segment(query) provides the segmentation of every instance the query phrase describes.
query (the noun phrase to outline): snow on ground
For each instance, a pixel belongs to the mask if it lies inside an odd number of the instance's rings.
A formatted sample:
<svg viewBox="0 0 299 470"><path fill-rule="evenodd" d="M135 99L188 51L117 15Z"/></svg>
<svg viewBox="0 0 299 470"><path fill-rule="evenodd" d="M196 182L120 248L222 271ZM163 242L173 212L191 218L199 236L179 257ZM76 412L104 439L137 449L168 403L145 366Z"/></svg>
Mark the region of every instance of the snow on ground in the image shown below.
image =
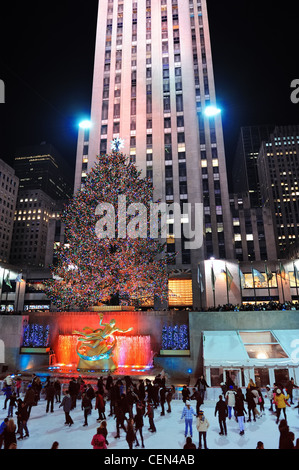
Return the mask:
<svg viewBox="0 0 299 470"><path fill-rule="evenodd" d="M59 449L92 449L91 441L99 424L96 420L98 416L97 410L93 410L88 420L88 426L83 427L84 420L80 400L77 401L77 407L70 413L75 424L70 427L64 425L64 411L58 404L54 404L54 412L46 413L46 402L43 397L37 406L33 407L28 424L30 437L18 441L18 449L50 449L54 441L59 441ZM276 416L268 410L269 406L266 398L265 415L253 422L245 423L245 434L240 436L237 422L233 419L227 421L228 436L219 436L218 418L214 416L215 400L207 400L201 408L210 422L210 426L207 435L208 449L255 449L258 440L263 441L265 449L278 449L279 435L278 427L275 422ZM148 431L148 417L144 418L144 425L143 432L146 449L182 449L185 443L184 430L184 420L180 420L184 402L180 400L172 400L172 413L166 413L165 416L160 416L160 409L155 410L155 424L158 431L154 434ZM124 431L120 431L120 439L115 439L116 431L116 421L106 413L108 432L109 450L128 449ZM295 442L299 435L299 417L298 410L293 407L287 408L288 423L295 436ZM4 396L0 396L0 415L1 423L7 415L7 411L3 410ZM198 447L198 433L193 420L193 441ZM192 405L195 410L195 401L192 401ZM107 412L109 408L109 402L106 407ZM15 410L14 417L16 422Z"/></svg>

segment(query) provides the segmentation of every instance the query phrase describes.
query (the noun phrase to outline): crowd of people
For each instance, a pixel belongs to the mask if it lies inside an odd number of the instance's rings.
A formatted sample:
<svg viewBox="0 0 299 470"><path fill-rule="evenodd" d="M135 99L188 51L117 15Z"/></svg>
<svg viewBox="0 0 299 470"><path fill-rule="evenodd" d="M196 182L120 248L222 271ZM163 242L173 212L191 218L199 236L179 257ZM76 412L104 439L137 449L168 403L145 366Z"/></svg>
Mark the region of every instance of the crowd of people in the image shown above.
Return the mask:
<svg viewBox="0 0 299 470"><path fill-rule="evenodd" d="M235 311L276 311L295 310L299 310L299 302L289 301L282 303L276 301L262 302L256 302L237 304L233 304L229 303L224 305L219 305L214 307L210 307L204 310L207 311L216 311L221 312L230 311L228 312Z"/></svg>
<svg viewBox="0 0 299 470"><path fill-rule="evenodd" d="M144 449L143 427L145 418L148 418L150 431L156 433L154 418L156 408L161 407L161 416L171 412L171 402L175 393L175 386L166 387L165 377L160 374L152 381L148 379L133 382L130 376L126 376L122 379L114 379L110 373L105 379L100 376L95 387L90 383L86 383L82 377L72 378L64 391L61 383L57 377L53 381L48 377L43 385L37 375L33 374L32 379L26 387L23 400L20 396L21 380L19 376L14 381L10 375L5 379L2 391L5 397L3 409L8 410L8 415L2 423L0 429L0 450L4 444L4 449L15 448L17 445L17 441L29 437L28 421L32 407L39 403L42 390L46 403L46 413L54 411L54 403L58 404L63 410L65 415L64 425L70 426L74 424L71 413L79 405L83 412L84 426L88 426L88 420L92 410L97 410L99 426L96 434L93 438L91 444L95 448L107 448L108 444L107 437L107 426L106 415L115 419L116 439L120 437L121 432L125 432L128 447L132 448L134 443ZM13 417L14 408L16 408L17 422L15 425ZM107 413L107 403L109 408Z"/></svg>
<svg viewBox="0 0 299 470"><path fill-rule="evenodd" d="M180 310L197 311L205 312L220 311L274 311L295 310L299 310L299 301L286 301L282 303L278 301L272 300L261 302L257 301L247 302L242 302L241 304L237 304L227 303L227 304L208 307L204 307L201 309L195 309L188 307L181 307ZM43 311L41 310L35 310L33 311L29 310L25 312L21 311L10 310L8 311L1 311L0 314L3 315L21 315L33 313L38 313ZM155 310L152 308L148 308L145 310ZM170 307L168 310L172 310Z"/></svg>
<svg viewBox="0 0 299 470"><path fill-rule="evenodd" d="M47 378L43 384L38 376L33 374L29 384L22 383L21 377L7 376L1 389L5 396L3 409L7 410L7 416L0 425L0 448L9 449L17 448L17 442L30 436L28 423L32 407L37 405L41 398L41 392L45 400L45 413L54 413L54 403L63 410L65 418L64 425L70 427L74 424L71 412L79 406L82 411L83 426L88 426L92 410L97 410L97 432L92 437L90 444L93 449L109 449L107 422L108 417L113 418L115 432L114 439L120 438L121 434L125 437L129 449L136 447L146 448L143 430L146 418L148 422L148 430L152 433L156 433L155 416L164 416L172 411L172 401L176 396L175 385L166 385L166 374L157 374L154 380L136 378L132 380L131 376L114 377L110 374L106 377L100 376L94 384L88 383L80 376L62 384L58 378ZM241 437L245 432L245 422L258 421L265 413L266 399L270 405L269 411L275 414L280 436L278 449L290 449L299 448L299 439L295 440L295 434L289 430L287 419L287 407L294 405L293 390L298 387L292 378L285 387L281 384L268 385L265 393L250 379L245 392L230 380L220 383L221 392L215 405L214 414L219 424L219 435L227 436L227 420L235 420ZM192 387L185 385L181 389L182 407L181 419L185 422L185 440L184 449L192 449L196 448L193 438L194 419L198 436L198 448L208 449L208 440L207 436L210 423L202 409L209 386L202 374ZM264 443L258 440L256 449L264 449ZM52 450L60 447L56 440L52 446ZM20 392L23 384L23 399ZM14 411L17 418L15 424ZM195 401L194 407L191 401Z"/></svg>

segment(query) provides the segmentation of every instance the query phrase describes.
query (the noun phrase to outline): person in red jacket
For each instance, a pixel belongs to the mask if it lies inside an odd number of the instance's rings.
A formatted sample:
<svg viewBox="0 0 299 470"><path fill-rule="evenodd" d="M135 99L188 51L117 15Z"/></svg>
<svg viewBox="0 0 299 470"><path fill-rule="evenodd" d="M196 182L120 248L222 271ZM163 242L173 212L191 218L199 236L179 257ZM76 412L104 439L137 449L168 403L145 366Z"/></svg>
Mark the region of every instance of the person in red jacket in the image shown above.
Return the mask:
<svg viewBox="0 0 299 470"><path fill-rule="evenodd" d="M95 409L99 410L98 411L98 414L99 416L97 420L98 421L106 420L105 411L105 401L102 393L99 392L101 391L97 391L96 394L96 398Z"/></svg>
<svg viewBox="0 0 299 470"><path fill-rule="evenodd" d="M91 443L91 444L93 447L93 449L107 449L106 440L104 436L101 432L100 428L97 428L97 432L93 437Z"/></svg>

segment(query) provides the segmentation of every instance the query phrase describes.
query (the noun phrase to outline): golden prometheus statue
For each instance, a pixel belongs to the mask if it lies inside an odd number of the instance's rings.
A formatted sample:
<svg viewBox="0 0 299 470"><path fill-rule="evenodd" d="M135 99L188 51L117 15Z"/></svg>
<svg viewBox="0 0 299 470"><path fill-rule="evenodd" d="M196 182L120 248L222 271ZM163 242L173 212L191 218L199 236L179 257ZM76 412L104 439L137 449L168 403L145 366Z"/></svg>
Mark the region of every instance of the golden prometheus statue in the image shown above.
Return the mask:
<svg viewBox="0 0 299 470"><path fill-rule="evenodd" d="M76 350L80 359L78 366L79 369L89 369L114 370L118 367L113 360L114 351L117 343L114 334L118 332L122 333L126 333L133 330L132 327L126 330L116 327L116 322L113 318L109 323L103 323L103 313L99 313L100 320L98 321L101 328L94 330L89 327L84 327L82 332L76 331L72 333L79 336Z"/></svg>

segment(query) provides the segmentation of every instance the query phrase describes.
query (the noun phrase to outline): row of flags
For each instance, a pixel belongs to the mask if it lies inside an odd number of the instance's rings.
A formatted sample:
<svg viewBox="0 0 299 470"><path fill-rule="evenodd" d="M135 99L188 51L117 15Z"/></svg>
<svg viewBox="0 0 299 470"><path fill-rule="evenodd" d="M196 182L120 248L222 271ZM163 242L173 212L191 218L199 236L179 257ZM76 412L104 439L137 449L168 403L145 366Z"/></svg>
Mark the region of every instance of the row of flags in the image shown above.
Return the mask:
<svg viewBox="0 0 299 470"><path fill-rule="evenodd" d="M252 272L253 280L258 279L262 283L269 283L272 279L274 275L265 263L265 276L261 272L254 268L252 268ZM230 292L234 278L227 266L220 272L225 274L226 278L227 288ZM282 279L286 280L286 272L284 267L281 262L276 272ZM204 292L204 288L203 279L199 265L198 267L198 283L200 287L201 292ZM211 280L212 290L215 291L216 277L214 270L213 265L211 267ZM240 280L242 290L245 286L245 277L240 268L239 270ZM299 271L296 265L294 263L294 276L297 281L299 281Z"/></svg>
<svg viewBox="0 0 299 470"><path fill-rule="evenodd" d="M0 278L0 290L2 287L3 282L10 288L12 289L12 286L10 276L10 272L8 272L5 277L4 275L2 281ZM25 281L22 278L22 273L21 273L19 274L18 274L15 280L16 283L20 283Z"/></svg>
<svg viewBox="0 0 299 470"><path fill-rule="evenodd" d="M227 285L229 290L231 289L231 285L234 278L226 266L225 270L222 270L223 273L225 273L227 282ZM204 292L204 288L203 279L200 269L199 265L198 267L198 272L197 281L200 287L201 292ZM215 290L216 276L212 265L211 270L211 278L212 288L214 292Z"/></svg>

